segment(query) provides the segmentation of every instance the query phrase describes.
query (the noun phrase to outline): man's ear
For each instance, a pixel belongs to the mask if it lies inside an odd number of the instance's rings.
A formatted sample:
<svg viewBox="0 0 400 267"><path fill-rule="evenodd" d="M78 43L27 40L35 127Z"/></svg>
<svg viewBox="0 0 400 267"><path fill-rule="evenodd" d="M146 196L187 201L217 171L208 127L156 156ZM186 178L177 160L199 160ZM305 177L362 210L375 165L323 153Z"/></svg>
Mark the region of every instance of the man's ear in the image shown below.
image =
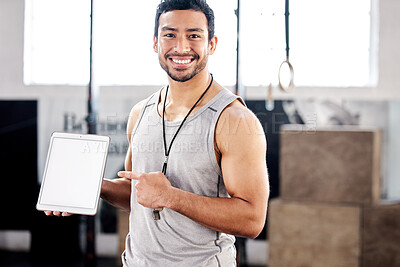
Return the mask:
<svg viewBox="0 0 400 267"><path fill-rule="evenodd" d="M158 53L158 40L156 36L153 36L153 48L154 52Z"/></svg>
<svg viewBox="0 0 400 267"><path fill-rule="evenodd" d="M217 46L218 40L217 36L213 36L209 43L208 48L209 51L208 52L209 55L212 55L215 51Z"/></svg>

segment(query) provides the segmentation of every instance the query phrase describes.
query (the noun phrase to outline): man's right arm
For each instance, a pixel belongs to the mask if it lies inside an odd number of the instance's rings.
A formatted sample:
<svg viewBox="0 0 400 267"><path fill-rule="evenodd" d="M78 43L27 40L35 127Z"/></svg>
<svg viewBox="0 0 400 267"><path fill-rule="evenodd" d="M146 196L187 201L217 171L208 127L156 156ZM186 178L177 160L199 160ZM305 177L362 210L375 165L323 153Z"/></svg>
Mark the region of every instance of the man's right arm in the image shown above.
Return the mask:
<svg viewBox="0 0 400 267"><path fill-rule="evenodd" d="M102 184L101 193L101 198L112 205L119 208L129 211L130 209L131 182L131 180L124 178L117 179L104 179ZM132 171L132 158L131 141L132 133L140 114L144 101L141 101L133 107L131 111L128 119L127 128L127 136L129 144L128 150L125 159L125 171Z"/></svg>
<svg viewBox="0 0 400 267"><path fill-rule="evenodd" d="M123 178L117 179L103 179L101 191L100 197L112 205L125 210L129 211L130 209L131 180ZM141 109L144 103L144 100L134 106L131 111L128 119L127 128L127 136L129 145L125 160L125 171L132 171L132 164L131 139L132 133L137 121L140 114ZM72 214L65 212L62 213L58 211L45 211L45 214L49 216L53 215L60 216L69 216Z"/></svg>

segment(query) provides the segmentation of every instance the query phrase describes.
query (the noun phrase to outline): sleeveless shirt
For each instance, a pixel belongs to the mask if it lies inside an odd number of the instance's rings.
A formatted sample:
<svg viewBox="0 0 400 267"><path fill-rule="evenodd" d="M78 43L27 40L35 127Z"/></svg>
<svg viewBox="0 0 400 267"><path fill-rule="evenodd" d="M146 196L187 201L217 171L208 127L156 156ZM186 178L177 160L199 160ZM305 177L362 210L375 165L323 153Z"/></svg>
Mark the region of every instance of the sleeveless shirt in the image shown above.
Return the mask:
<svg viewBox="0 0 400 267"><path fill-rule="evenodd" d="M129 232L126 238L125 252L121 255L124 266L134 267L139 266L192 266L236 266L236 250L234 246L235 240L234 236L212 230L203 226L183 215L165 207L160 213L161 220L154 220L152 216L152 209L146 208L137 203L136 192L136 181L132 179L129 225ZM214 140L215 128L220 115L224 108L238 98L227 89L223 89L207 103L188 117L173 144L170 152L166 176L173 186L202 196L219 197L226 198L230 197L223 182L222 173L215 155ZM132 133L131 145L132 153L132 171L144 173L161 171L165 157L164 152L162 130L162 118L158 112L157 108L161 94L161 89L148 98L143 107ZM168 146L181 121L165 121L166 140Z"/></svg>

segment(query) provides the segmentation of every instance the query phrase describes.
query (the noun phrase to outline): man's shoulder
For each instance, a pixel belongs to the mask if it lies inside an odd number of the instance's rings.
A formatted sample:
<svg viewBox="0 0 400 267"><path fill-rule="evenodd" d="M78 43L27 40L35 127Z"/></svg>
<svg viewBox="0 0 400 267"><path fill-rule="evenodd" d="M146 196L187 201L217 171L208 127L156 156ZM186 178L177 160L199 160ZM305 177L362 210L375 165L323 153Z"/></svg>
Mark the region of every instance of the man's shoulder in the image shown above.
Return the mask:
<svg viewBox="0 0 400 267"><path fill-rule="evenodd" d="M263 129L259 120L256 116L251 110L246 107L240 98L238 98L228 105L222 112L216 127L216 136L217 140L226 140L237 141L241 142L248 138L252 138L256 136L264 135Z"/></svg>
<svg viewBox="0 0 400 267"><path fill-rule="evenodd" d="M140 112L146 103L147 101L147 99L144 99L140 101L133 106L130 112L130 115L128 116L133 117L137 116L141 113Z"/></svg>
<svg viewBox="0 0 400 267"><path fill-rule="evenodd" d="M128 120L128 126L130 122L131 123L136 122L136 121L138 118L142 109L146 103L147 102L145 98L144 100L142 100L133 106L130 112Z"/></svg>
<svg viewBox="0 0 400 267"><path fill-rule="evenodd" d="M156 97L159 93L159 90L148 97L140 101L133 106L130 112L128 120L128 124L131 123L135 124L141 112L145 105L146 105L150 102L148 101L153 101L153 102L157 101Z"/></svg>
<svg viewBox="0 0 400 267"><path fill-rule="evenodd" d="M127 125L127 133L130 134L131 134L136 124L143 109L149 102L152 98L153 100L157 93L155 93L150 96L140 101L133 106L129 114Z"/></svg>
<svg viewBox="0 0 400 267"><path fill-rule="evenodd" d="M225 109L221 112L220 119L227 119L231 121L240 120L252 120L256 118L254 114L251 110L247 108L244 102L241 98L238 97L224 108Z"/></svg>

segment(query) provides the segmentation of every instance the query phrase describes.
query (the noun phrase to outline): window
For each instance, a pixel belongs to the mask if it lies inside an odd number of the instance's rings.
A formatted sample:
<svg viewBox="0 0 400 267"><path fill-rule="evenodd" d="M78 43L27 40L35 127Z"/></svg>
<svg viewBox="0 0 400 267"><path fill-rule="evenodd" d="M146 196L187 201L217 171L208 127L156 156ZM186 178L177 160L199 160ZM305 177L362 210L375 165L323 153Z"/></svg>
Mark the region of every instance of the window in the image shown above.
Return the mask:
<svg viewBox="0 0 400 267"><path fill-rule="evenodd" d="M24 80L25 84L65 84L82 85L87 84L89 79L90 1L74 0L26 0L25 49ZM96 0L94 4L93 55L93 70L95 74L95 83L99 85L158 85L166 83L166 75L159 65L157 55L153 50L154 15L159 0L134 1L130 0L116 0L112 1ZM216 33L220 38L217 51L210 59L210 70L218 77L218 81L225 85L234 85L236 78L236 17L234 11L236 7L236 0L224 1L224 5L217 5L218 0L208 2L213 7L216 17Z"/></svg>
<svg viewBox="0 0 400 267"><path fill-rule="evenodd" d="M55 0L27 0L25 3L25 28L24 61L24 84L87 84L89 79L89 54L90 30L90 1L74 0L63 1Z"/></svg>
<svg viewBox="0 0 400 267"><path fill-rule="evenodd" d="M371 26L371 1L359 0L340 0L330 1L305 0L301 1L290 1L290 58L295 70L295 82L297 86L364 86L370 83L370 65L371 59L370 39ZM74 0L26 0L24 78L25 84L61 84L84 85L89 81L90 1ZM160 85L166 83L166 75L160 67L152 46L155 9L160 0L116 0L112 1L94 0L93 67L95 75L95 83L99 85ZM270 83L277 84L277 72L280 64L285 58L284 1L247 0L241 2L241 31L240 35L241 67L243 82L246 86L264 86ZM219 38L218 46L215 54L210 57L210 69L220 83L227 86L236 84L236 17L234 12L238 0L207 0L215 12L216 22L216 34Z"/></svg>
<svg viewBox="0 0 400 267"><path fill-rule="evenodd" d="M370 83L370 43L371 21L370 14L371 2L364 0L342 0L328 1L304 0L302 1L291 1L293 9L292 26L292 56L293 64L297 65L297 83L307 85L352 86L364 86ZM304 6L309 8L300 8Z"/></svg>
<svg viewBox="0 0 400 267"><path fill-rule="evenodd" d="M293 65L295 73L295 85L300 86L364 86L370 83L370 63L371 51L370 46L371 18L370 14L372 2L363 0L337 0L333 1L303 0L301 1L290 1L290 14L289 18L290 38L290 61ZM255 86L273 84L277 84L278 70L281 63L286 58L285 29L284 21L285 1L277 1L252 0L243 2L241 10L242 15L241 20L242 26L241 30L242 74L244 84Z"/></svg>

